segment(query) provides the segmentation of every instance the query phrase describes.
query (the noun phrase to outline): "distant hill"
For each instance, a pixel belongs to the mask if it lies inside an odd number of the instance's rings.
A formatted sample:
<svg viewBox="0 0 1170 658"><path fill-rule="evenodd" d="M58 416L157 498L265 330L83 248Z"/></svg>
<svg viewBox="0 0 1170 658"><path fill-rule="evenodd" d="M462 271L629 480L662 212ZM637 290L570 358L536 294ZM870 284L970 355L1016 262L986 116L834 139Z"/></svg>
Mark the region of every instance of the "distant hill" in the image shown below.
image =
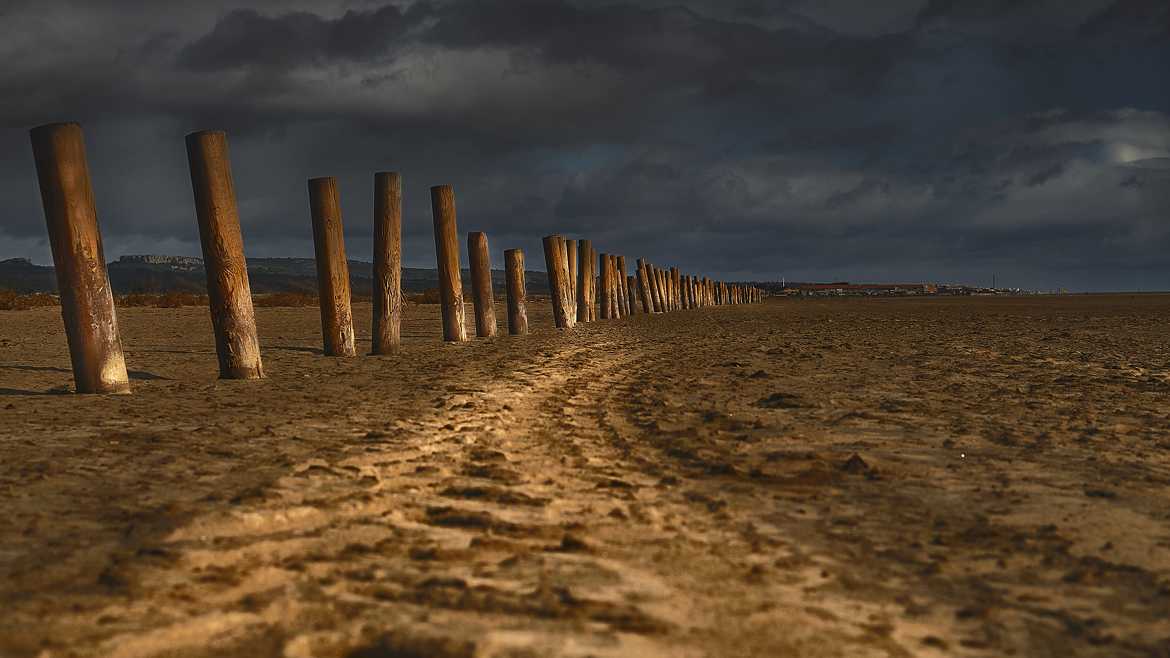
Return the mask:
<svg viewBox="0 0 1170 658"><path fill-rule="evenodd" d="M116 293L205 292L206 282L202 258L154 255L122 256L107 265L112 287ZM248 258L249 281L254 294L262 294L288 292L315 293L317 289L315 260L306 258ZM56 293L56 279L53 267L36 265L23 257L0 261L0 289L8 289L23 293L40 292ZM438 287L437 269L403 268L402 283L405 292L420 292ZM372 292L372 262L349 260L352 292L357 297L369 297ZM548 294L547 274L543 272L527 271L526 283L529 294ZM505 282L504 270L492 270L493 287L498 294L503 294ZM469 290L469 272L463 269L464 290Z"/></svg>

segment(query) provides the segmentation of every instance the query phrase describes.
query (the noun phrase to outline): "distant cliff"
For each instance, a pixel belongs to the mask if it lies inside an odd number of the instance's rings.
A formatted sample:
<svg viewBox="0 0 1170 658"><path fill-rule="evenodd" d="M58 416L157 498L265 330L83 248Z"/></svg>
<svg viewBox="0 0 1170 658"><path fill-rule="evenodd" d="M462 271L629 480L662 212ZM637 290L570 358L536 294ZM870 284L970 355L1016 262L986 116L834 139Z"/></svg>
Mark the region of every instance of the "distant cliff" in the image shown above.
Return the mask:
<svg viewBox="0 0 1170 658"><path fill-rule="evenodd" d="M202 259L194 257L158 255L127 255L107 265L112 287L117 293L204 292L206 285ZM315 260L306 258L248 258L250 286L255 294L287 292L315 293L317 289ZM0 261L0 289L9 289L24 293L33 292L56 292L56 278L52 267L35 265L23 257ZM438 287L437 269L403 268L402 283L405 292L419 292ZM368 297L372 292L372 262L349 260L349 266L352 290L355 296ZM547 274L529 271L525 275L530 294L548 294ZM492 277L496 294L503 294L505 277L503 270L493 270ZM469 284L469 274L464 270L463 277L465 289Z"/></svg>

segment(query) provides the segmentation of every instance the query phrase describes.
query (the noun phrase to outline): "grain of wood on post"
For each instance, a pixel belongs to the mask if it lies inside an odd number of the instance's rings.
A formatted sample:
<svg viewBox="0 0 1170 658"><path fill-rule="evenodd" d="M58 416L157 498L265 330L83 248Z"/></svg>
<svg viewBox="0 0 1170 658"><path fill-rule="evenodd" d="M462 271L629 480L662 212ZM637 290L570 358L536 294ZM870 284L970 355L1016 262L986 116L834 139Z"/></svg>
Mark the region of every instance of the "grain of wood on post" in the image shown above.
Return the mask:
<svg viewBox="0 0 1170 658"><path fill-rule="evenodd" d="M624 291L624 286L625 274L618 268L619 260L618 255L612 255L612 273L614 281L614 297L616 305L615 317L624 318L628 314L625 302Z"/></svg>
<svg viewBox="0 0 1170 658"><path fill-rule="evenodd" d="M620 275L617 265L618 259L616 255L611 254L609 263L610 273L611 299L611 307L612 305L611 318L618 319L625 317L625 312L623 308L622 285L621 281L625 278Z"/></svg>
<svg viewBox="0 0 1170 658"><path fill-rule="evenodd" d="M630 300L627 282L628 273L626 265L626 260L624 256L616 256L617 283L619 288L620 309L622 317L628 317L630 314Z"/></svg>
<svg viewBox="0 0 1170 658"><path fill-rule="evenodd" d="M76 393L129 393L130 389L111 288L108 278L81 127L75 123L61 123L41 126L29 131L58 287L61 309L70 355Z"/></svg>
<svg viewBox="0 0 1170 658"><path fill-rule="evenodd" d="M578 247L577 240L571 240L567 239L565 242L565 249L568 268L567 269L567 281L570 298L573 308L569 310L576 316L577 312L576 308L578 296L577 297L578 267ZM582 321L577 316L576 321Z"/></svg>
<svg viewBox="0 0 1170 658"><path fill-rule="evenodd" d="M466 329L457 234L456 209L453 191L449 185L431 187L432 211L439 281L440 300L444 338L448 342L463 342L468 340Z"/></svg>
<svg viewBox="0 0 1170 658"><path fill-rule="evenodd" d="M660 288L660 294L662 298L665 312L671 312L673 309L671 305L669 294L668 275L668 270L659 269L657 272L658 276L658 281Z"/></svg>
<svg viewBox="0 0 1170 658"><path fill-rule="evenodd" d="M591 256L592 246L590 240L578 240L578 257L577 261L578 267L576 286L577 318L578 322L590 322L590 287L589 282L591 278Z"/></svg>
<svg viewBox="0 0 1170 658"><path fill-rule="evenodd" d="M565 239L559 235L551 235L543 238L543 243L550 295L550 299L553 308L554 322L557 328L571 328L575 325L576 315L572 309L572 301L569 294L567 259L565 255Z"/></svg>
<svg viewBox="0 0 1170 658"><path fill-rule="evenodd" d="M650 314L654 312L653 302L650 294L650 290L646 276L646 265L643 259L640 258L636 260L636 273L637 287L644 314Z"/></svg>
<svg viewBox="0 0 1170 658"><path fill-rule="evenodd" d="M513 335L523 335L528 333L528 325L526 305L526 286L524 256L523 251L519 249L509 249L504 252L506 275L506 291L508 310L508 325L509 333Z"/></svg>
<svg viewBox="0 0 1170 658"><path fill-rule="evenodd" d="M482 232L470 232L468 236L468 244L469 266L477 337L495 337L497 329L492 286L490 257L487 236Z"/></svg>
<svg viewBox="0 0 1170 658"><path fill-rule="evenodd" d="M602 252L597 260L598 268L598 283L597 287L598 291L598 310L600 319L610 319L609 290L607 283L609 273L608 260L608 254Z"/></svg>
<svg viewBox="0 0 1170 658"><path fill-rule="evenodd" d="M352 315L350 282L344 246L344 235L336 180L331 177L309 179L308 186L315 254L324 355L347 357L356 355Z"/></svg>
<svg viewBox="0 0 1170 658"><path fill-rule="evenodd" d="M645 263L645 269L646 283L648 287L652 303L653 313L662 313L661 302L658 292L655 269L651 263Z"/></svg>
<svg viewBox="0 0 1170 658"><path fill-rule="evenodd" d="M668 271L668 284L670 291L670 297L673 310L680 310L681 308L679 293L679 273L677 267L671 267Z"/></svg>
<svg viewBox="0 0 1170 658"><path fill-rule="evenodd" d="M596 249L591 248L590 263L590 303L589 307L591 319L595 321L599 319L598 298L598 291L599 273L597 269L599 254Z"/></svg>
<svg viewBox="0 0 1170 658"><path fill-rule="evenodd" d="M374 204L373 305L372 340L371 353L376 354L387 354L393 352L401 342L401 324L403 308L403 300L401 286L401 228L402 208L401 175L395 172L379 172L374 175Z"/></svg>
<svg viewBox="0 0 1170 658"><path fill-rule="evenodd" d="M187 135L186 144L207 282L207 289L221 377L228 379L252 379L264 377L249 281L226 137L222 131L201 131Z"/></svg>

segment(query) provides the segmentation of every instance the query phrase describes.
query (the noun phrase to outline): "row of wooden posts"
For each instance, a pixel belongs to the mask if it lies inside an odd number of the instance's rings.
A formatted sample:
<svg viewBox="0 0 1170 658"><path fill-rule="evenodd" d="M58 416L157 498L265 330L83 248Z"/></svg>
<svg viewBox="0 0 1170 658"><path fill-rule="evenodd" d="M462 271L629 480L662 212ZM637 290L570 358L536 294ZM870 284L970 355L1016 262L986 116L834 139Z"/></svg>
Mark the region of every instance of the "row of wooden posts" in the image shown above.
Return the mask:
<svg viewBox="0 0 1170 658"><path fill-rule="evenodd" d="M31 139L53 257L77 393L124 393L130 390L97 220L81 127L74 123L57 123L32 129ZM221 131L200 131L185 137L221 378L261 379L263 370L226 138ZM663 269L638 258L635 276L628 276L625 257L596 252L589 240L568 240L556 234L543 240L555 326L568 329L578 323L634 315L640 302L643 313L658 313L725 304L755 303L763 300L762 290L682 274L675 268ZM316 178L308 181L325 355L355 356L350 284L336 179ZM374 176L374 254L372 354L389 353L399 344L403 301L401 291L401 176L385 171ZM451 186L431 187L444 341L467 341L457 234L455 201ZM495 336L496 327L488 241L482 232L467 235L476 336ZM509 333L527 334L524 254L518 248L504 251Z"/></svg>

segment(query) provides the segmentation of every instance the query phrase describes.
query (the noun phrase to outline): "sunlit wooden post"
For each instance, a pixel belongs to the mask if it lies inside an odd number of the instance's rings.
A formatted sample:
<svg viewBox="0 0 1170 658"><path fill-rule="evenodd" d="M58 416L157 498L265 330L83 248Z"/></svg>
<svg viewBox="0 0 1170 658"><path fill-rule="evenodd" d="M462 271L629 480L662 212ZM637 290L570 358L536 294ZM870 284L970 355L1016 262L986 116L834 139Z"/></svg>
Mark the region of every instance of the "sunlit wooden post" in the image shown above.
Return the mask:
<svg viewBox="0 0 1170 658"><path fill-rule="evenodd" d="M336 180L331 177L309 179L308 184L318 284L319 300L324 352L326 356L356 356L352 316L350 283L344 245L344 236Z"/></svg>
<svg viewBox="0 0 1170 658"><path fill-rule="evenodd" d="M469 268L476 328L476 336L481 337L495 337L497 330L492 286L490 257L486 235L482 232L470 232L468 238Z"/></svg>
<svg viewBox="0 0 1170 658"><path fill-rule="evenodd" d="M401 343L401 322L403 307L403 300L401 288L401 176L395 172L378 172L374 178L374 222L372 354L389 354Z"/></svg>
<svg viewBox="0 0 1170 658"><path fill-rule="evenodd" d="M504 252L506 271L506 290L508 309L508 323L509 333L513 335L522 335L528 333L528 325L526 307L526 287L524 257L522 250L518 249L509 249Z"/></svg>
<svg viewBox="0 0 1170 658"><path fill-rule="evenodd" d="M264 377L239 218L226 137L223 131L201 131L187 135L186 144L206 275L210 310L215 337L221 379L252 379Z"/></svg>
<svg viewBox="0 0 1170 658"><path fill-rule="evenodd" d="M644 259L639 258L635 260L635 273L637 284L637 288L644 313L649 314L653 313L653 305L645 272L646 266Z"/></svg>
<svg viewBox="0 0 1170 658"><path fill-rule="evenodd" d="M30 131L30 136L57 281L62 313L77 393L130 393L130 387L120 339L113 297L108 277L81 128L77 123L60 123L41 126Z"/></svg>
<svg viewBox="0 0 1170 658"><path fill-rule="evenodd" d="M599 319L598 298L598 291L599 273L596 268L599 258L599 254L596 249L591 249L590 282L591 289L590 296L590 317L595 321Z"/></svg>
<svg viewBox="0 0 1170 658"><path fill-rule="evenodd" d="M670 307L665 270L655 267L656 278L656 282L658 286L660 299L663 312L670 312L671 308Z"/></svg>
<svg viewBox="0 0 1170 658"><path fill-rule="evenodd" d="M571 310L572 305L568 290L567 273L567 259L565 255L565 241L561 235L551 235L543 238L543 243L550 294L554 315L555 326L559 328L572 328L575 324L575 315Z"/></svg>
<svg viewBox="0 0 1170 658"><path fill-rule="evenodd" d="M600 319L610 319L610 305L609 300L610 290L608 285L609 275L609 259L607 253L600 253L598 260L598 310Z"/></svg>
<svg viewBox="0 0 1170 658"><path fill-rule="evenodd" d="M620 271L618 266L619 260L617 255L610 255L610 261L612 288L613 290L611 298L613 303L614 309L613 317L618 318L624 317L627 315L624 303L624 274Z"/></svg>
<svg viewBox="0 0 1170 658"><path fill-rule="evenodd" d="M670 270L670 303L674 303L674 310L682 310L682 297L680 294L682 288L679 284L679 268L673 266Z"/></svg>
<svg viewBox="0 0 1170 658"><path fill-rule="evenodd" d="M592 276L590 272L591 268L591 255L592 248L590 240L578 240L578 257L577 261L578 269L576 285L577 322L590 322L590 281Z"/></svg>
<svg viewBox="0 0 1170 658"><path fill-rule="evenodd" d="M653 313L662 313L661 302L658 291L656 268L650 263L645 263L646 277L646 282L649 288L653 307Z"/></svg>
<svg viewBox="0 0 1170 658"><path fill-rule="evenodd" d="M617 256L616 261L617 281L620 292L619 296L621 315L627 318L630 314L630 301L627 280L628 272L626 266L626 260L624 256Z"/></svg>
<svg viewBox="0 0 1170 658"><path fill-rule="evenodd" d="M578 266L578 247L577 240L571 240L565 239L565 250L567 262L567 281L569 296L572 306L570 312L576 317L577 312L576 310L578 295L577 296ZM581 321L578 316L577 321Z"/></svg>
<svg viewBox="0 0 1170 658"><path fill-rule="evenodd" d="M462 342L468 340L466 329L457 232L455 199L451 185L431 187L432 210L439 280L439 288L444 336L444 340L450 342Z"/></svg>

